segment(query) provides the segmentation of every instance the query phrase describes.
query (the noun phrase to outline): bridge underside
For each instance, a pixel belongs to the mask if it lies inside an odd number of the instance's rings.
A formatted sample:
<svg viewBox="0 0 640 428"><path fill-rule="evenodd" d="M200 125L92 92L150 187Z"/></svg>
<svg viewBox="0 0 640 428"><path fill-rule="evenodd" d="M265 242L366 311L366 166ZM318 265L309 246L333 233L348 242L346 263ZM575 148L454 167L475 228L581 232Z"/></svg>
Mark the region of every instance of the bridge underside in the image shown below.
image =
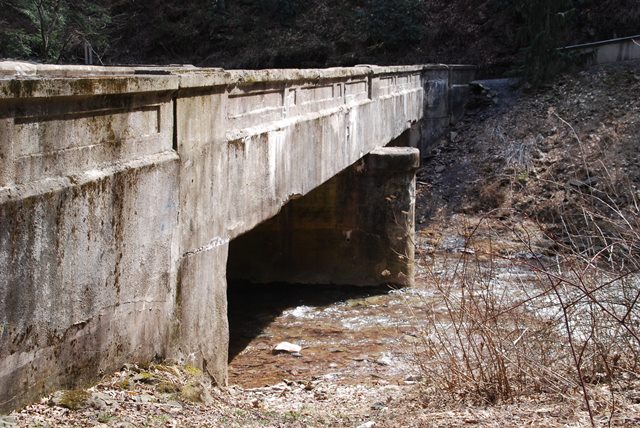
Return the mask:
<svg viewBox="0 0 640 428"><path fill-rule="evenodd" d="M458 116L455 99L462 99L474 71L467 67L363 67L322 70L268 70L255 72L190 69L73 68L0 63L0 108L0 410L15 408L55 388L68 388L87 383L128 361L145 362L159 357L202 367L220 384L226 384L228 336L226 289L227 263L230 275L256 282L281 281L370 285L385 283L408 285L413 281L413 234L414 173L420 159L416 148L384 148L387 144L424 146Z"/></svg>
<svg viewBox="0 0 640 428"><path fill-rule="evenodd" d="M379 148L303 197L290 201L277 216L259 225L251 231L230 242L227 277L233 280L241 280L257 283L286 282L300 284L328 284L374 286L384 284L407 286L413 285L415 172L419 165L419 152L410 148Z"/></svg>

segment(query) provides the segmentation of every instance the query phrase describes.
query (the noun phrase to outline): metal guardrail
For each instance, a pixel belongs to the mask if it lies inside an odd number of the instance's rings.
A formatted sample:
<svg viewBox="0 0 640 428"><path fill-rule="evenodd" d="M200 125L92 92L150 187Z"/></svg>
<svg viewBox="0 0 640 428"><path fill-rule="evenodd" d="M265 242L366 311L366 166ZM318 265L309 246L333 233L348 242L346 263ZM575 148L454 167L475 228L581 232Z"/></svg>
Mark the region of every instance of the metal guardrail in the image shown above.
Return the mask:
<svg viewBox="0 0 640 428"><path fill-rule="evenodd" d="M640 35L634 35L636 36L631 36L600 41L593 42L582 44L573 45L559 48L559 50L568 50L579 49L592 48L606 45L611 44L615 44L630 41L640 47Z"/></svg>

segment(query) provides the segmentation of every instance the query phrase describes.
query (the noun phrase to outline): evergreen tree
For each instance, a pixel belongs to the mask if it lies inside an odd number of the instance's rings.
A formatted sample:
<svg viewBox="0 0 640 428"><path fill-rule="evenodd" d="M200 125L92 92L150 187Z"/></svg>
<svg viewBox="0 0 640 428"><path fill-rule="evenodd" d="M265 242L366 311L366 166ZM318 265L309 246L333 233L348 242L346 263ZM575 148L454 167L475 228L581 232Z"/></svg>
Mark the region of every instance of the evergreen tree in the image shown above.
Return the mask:
<svg viewBox="0 0 640 428"><path fill-rule="evenodd" d="M521 69L522 76L533 85L537 86L549 80L567 65L567 58L557 50L565 40L566 32L575 13L572 0L516 0L511 5L522 23L518 34L522 48Z"/></svg>
<svg viewBox="0 0 640 428"><path fill-rule="evenodd" d="M110 19L107 8L95 1L83 0L5 0L0 4L13 18L14 23L8 23L8 29L0 40L0 44L6 52L5 57L14 54L25 57L35 57L44 62L59 62L66 56L79 55L83 44L87 42L96 47L104 47L107 40L107 29Z"/></svg>
<svg viewBox="0 0 640 428"><path fill-rule="evenodd" d="M411 47L421 40L423 35L425 17L424 10L424 2L420 0L397 0L393 1L383 0L366 0L360 16L360 21L368 38L367 43L374 48L379 47L385 50Z"/></svg>

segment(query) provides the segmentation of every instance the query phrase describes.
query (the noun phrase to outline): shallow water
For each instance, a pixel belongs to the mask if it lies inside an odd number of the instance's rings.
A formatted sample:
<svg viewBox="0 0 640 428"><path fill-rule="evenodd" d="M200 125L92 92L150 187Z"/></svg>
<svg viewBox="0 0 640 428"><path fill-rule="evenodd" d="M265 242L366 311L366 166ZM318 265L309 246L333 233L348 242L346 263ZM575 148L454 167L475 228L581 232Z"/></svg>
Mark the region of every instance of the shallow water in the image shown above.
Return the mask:
<svg viewBox="0 0 640 428"><path fill-rule="evenodd" d="M407 351L417 339L415 324L412 320L410 301L414 299L422 300L428 292L420 293L416 288L395 290L385 287L370 288L320 285L316 286L276 284L261 285L231 284L229 288L230 350L230 383L248 387L259 387L287 380L309 380L327 375L341 383L402 383L414 373L407 359ZM272 353L273 347L284 340L302 346L301 356Z"/></svg>

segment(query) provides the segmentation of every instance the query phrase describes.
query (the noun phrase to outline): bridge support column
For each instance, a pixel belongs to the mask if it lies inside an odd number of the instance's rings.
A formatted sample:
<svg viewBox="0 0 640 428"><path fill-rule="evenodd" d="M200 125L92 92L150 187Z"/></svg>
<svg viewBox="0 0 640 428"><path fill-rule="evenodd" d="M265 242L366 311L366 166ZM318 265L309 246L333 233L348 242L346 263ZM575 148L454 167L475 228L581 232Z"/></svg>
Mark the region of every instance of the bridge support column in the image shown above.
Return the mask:
<svg viewBox="0 0 640 428"><path fill-rule="evenodd" d="M419 151L413 148L399 147L388 147L375 150L358 162L307 195L288 203L277 216L231 242L227 277L260 283L273 282L360 285L366 286L383 284L412 285L414 280L414 240L415 171L419 165Z"/></svg>

